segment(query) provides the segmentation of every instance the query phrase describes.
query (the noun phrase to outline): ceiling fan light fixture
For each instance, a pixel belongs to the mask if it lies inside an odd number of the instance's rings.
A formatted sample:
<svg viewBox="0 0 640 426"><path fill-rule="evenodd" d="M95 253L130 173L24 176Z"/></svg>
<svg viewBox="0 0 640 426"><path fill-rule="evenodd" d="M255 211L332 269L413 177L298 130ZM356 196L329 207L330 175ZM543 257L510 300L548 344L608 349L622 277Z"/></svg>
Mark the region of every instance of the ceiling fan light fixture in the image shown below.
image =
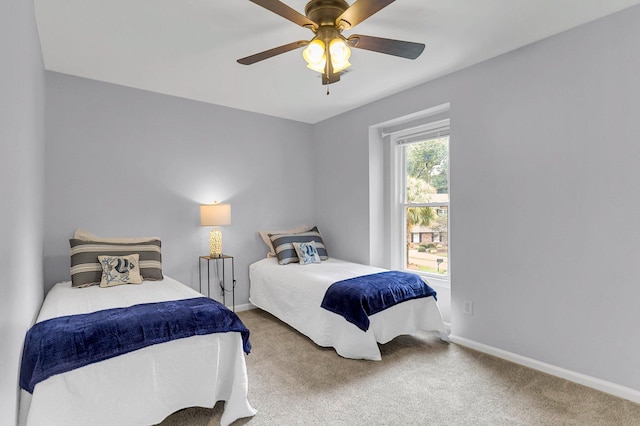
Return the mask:
<svg viewBox="0 0 640 426"><path fill-rule="evenodd" d="M307 63L307 67L322 74L322 85L328 85L340 81L340 74L352 65L349 61L352 47L409 59L417 59L425 48L425 44L364 35L352 35L347 38L341 34L343 30L351 29L396 0L356 0L349 3L345 0L309 0L305 7L305 16L279 0L249 0L252 2L314 33L312 41L300 40L236 60L243 65L248 65L306 46L303 52L303 57Z"/></svg>
<svg viewBox="0 0 640 426"><path fill-rule="evenodd" d="M307 68L322 74L325 72L326 59L324 59L319 63L315 64L309 63L307 64Z"/></svg>
<svg viewBox="0 0 640 426"><path fill-rule="evenodd" d="M307 67L315 71L322 73L324 72L326 61L325 45L323 41L318 39L313 39L309 44L303 51L303 57L307 63Z"/></svg>
<svg viewBox="0 0 640 426"><path fill-rule="evenodd" d="M346 69L352 65L349 62L351 51L342 38L334 38L330 43L329 47L331 60L333 66L334 72L340 72Z"/></svg>

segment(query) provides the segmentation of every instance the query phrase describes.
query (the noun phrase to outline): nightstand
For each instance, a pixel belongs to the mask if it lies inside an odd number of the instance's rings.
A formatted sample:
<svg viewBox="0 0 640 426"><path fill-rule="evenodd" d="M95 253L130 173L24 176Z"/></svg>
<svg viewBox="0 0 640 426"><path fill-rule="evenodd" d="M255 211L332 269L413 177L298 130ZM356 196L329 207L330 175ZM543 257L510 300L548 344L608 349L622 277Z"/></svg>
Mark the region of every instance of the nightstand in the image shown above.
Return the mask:
<svg viewBox="0 0 640 426"><path fill-rule="evenodd" d="M205 261L207 270L207 297L211 297L210 294L211 288L210 284L211 272L211 262L214 262L215 278L220 288L223 298L223 303L226 307L226 294L231 292L232 300L232 310L235 311L235 288L236 284L234 258L235 257L223 254L219 256L199 256L199 283L200 293L203 294L202 291L202 262ZM225 265L229 259L230 260L231 266L231 286L226 285L227 278L225 272ZM220 270L221 265L221 277L218 273Z"/></svg>

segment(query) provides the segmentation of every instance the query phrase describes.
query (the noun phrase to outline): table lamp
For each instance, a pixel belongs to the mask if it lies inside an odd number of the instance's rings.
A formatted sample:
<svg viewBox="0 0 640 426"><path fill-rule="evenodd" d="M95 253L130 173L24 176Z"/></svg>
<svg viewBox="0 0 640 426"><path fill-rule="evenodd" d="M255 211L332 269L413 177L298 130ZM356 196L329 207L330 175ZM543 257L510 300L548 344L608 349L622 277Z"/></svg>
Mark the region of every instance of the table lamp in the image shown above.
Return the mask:
<svg viewBox="0 0 640 426"><path fill-rule="evenodd" d="M231 208L230 204L219 204L217 202L211 205L201 205L200 208L201 226L213 226L214 228L210 232L210 257L222 257L222 232L216 227L231 224Z"/></svg>

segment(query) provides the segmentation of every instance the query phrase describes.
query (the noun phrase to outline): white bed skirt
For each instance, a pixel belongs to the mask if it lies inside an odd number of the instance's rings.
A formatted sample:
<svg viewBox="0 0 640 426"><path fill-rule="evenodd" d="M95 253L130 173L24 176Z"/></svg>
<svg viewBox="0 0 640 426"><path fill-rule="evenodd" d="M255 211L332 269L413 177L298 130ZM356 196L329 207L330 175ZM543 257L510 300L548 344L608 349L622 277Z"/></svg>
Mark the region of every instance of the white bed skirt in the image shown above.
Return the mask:
<svg viewBox="0 0 640 426"><path fill-rule="evenodd" d="M256 411L250 406L246 397L248 382L240 333L220 333L176 340L146 348L54 376L36 385L33 395L21 389L21 414L25 415L21 423L29 426L36 425L84 426L89 425L150 425L159 423L169 415L182 408L197 406L212 408L218 400L226 400L221 425L227 425L240 418L254 415Z"/></svg>

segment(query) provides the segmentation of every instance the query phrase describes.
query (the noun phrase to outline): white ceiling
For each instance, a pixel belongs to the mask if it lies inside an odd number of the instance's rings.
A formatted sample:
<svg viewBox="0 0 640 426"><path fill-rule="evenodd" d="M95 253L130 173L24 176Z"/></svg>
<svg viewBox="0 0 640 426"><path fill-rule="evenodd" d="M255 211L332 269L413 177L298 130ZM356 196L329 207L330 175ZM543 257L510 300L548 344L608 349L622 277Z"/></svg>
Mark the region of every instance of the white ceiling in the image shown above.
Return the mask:
<svg viewBox="0 0 640 426"><path fill-rule="evenodd" d="M306 68L299 49L249 66L239 65L236 59L294 41L311 39L311 32L247 0L35 0L37 21L46 69L59 72L146 90L309 123L314 123L606 15L640 3L634 0L397 0L344 35L361 34L425 43L425 52L415 61L353 48L351 71L339 82L329 86L331 93L328 97L318 74ZM303 14L306 0L285 0L286 4Z"/></svg>

